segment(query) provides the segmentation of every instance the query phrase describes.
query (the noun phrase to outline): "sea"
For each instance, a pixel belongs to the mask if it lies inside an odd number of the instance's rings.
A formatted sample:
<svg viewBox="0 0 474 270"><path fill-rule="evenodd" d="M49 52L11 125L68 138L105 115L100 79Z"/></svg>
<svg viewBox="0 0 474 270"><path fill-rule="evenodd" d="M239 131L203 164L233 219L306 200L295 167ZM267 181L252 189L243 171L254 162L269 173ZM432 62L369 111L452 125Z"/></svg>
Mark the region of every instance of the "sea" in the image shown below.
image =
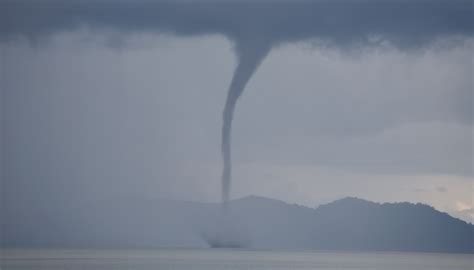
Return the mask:
<svg viewBox="0 0 474 270"><path fill-rule="evenodd" d="M86 270L90 269L99 270L105 269L122 270L156 270L218 270L258 270L279 269L283 270L312 269L344 269L357 270L361 269L388 270L438 270L473 270L474 256L470 254L409 253L381 252L333 252L311 251L283 251L232 249L210 249L164 249L142 250L14 250L0 250L0 270L53 270L57 269L72 270Z"/></svg>

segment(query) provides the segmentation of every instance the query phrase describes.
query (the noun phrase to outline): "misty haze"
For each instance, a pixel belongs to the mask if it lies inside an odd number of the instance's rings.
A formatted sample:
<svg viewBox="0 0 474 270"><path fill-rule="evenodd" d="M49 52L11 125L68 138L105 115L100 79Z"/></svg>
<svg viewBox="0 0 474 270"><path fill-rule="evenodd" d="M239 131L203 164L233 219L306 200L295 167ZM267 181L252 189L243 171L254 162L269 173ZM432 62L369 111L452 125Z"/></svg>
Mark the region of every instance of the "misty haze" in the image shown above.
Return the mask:
<svg viewBox="0 0 474 270"><path fill-rule="evenodd" d="M0 269L416 269L472 269L474 248L473 99L473 0L393 0L219 1L131 0L117 1L41 0L0 0Z"/></svg>

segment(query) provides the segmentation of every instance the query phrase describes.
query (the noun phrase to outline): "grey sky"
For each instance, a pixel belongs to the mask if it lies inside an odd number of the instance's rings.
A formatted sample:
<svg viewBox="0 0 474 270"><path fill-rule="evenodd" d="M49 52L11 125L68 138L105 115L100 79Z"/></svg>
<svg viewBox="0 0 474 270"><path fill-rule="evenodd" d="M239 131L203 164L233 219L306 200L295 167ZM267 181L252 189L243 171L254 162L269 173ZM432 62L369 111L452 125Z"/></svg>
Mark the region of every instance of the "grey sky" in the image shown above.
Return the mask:
<svg viewBox="0 0 474 270"><path fill-rule="evenodd" d="M233 39L240 40L243 29L253 29L250 34L268 33L274 48L251 79L238 105L233 132L235 170L232 197L257 194L312 206L348 195L380 201L421 201L468 220L472 208L473 184L472 159L473 134L472 89L472 24L466 25L465 1L450 5L443 1L431 1L431 8L408 15L407 19L369 19L347 34L347 20L321 26L308 14L273 33L260 17L279 22L283 11L276 9L254 14L245 23L238 13L231 16L216 16L215 25L209 25L217 12L204 16L199 8L186 23L173 17L163 17L166 34L153 29L162 22L128 17L120 21L116 13L100 18L77 15L80 21L90 19L91 24L76 28L65 14L36 27L41 14L37 13L22 24L3 24L1 49L2 93L2 195L4 204L34 211L42 205L62 203L73 208L77 201L92 198L116 200L122 196L168 197L188 200L217 201L220 197L220 138L221 114L235 62ZM381 34L381 38L363 39L364 44L376 42L377 46L334 46L314 40L323 30L337 43L360 42L361 34ZM379 18L361 7L359 17ZM416 15L427 16L422 21L415 20ZM417 49L406 49L406 45L417 45ZM11 23L17 18L2 17ZM438 18L426 24L430 16ZM295 6L296 14L304 9ZM336 8L338 15L346 9ZM200 23L192 24L194 17Z"/></svg>

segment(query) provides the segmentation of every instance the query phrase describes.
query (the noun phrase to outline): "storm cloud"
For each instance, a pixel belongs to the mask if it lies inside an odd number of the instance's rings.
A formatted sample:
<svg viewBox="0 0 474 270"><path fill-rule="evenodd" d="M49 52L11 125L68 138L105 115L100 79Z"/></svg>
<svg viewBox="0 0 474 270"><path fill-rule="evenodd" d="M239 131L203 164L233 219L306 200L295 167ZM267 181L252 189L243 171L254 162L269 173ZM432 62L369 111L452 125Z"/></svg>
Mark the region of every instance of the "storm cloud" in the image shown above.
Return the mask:
<svg viewBox="0 0 474 270"><path fill-rule="evenodd" d="M3 40L22 35L36 37L60 31L65 31L84 26L94 28L119 30L125 32L162 32L185 35L223 34L239 45L257 39L272 45L299 40L316 38L337 45L378 43L382 40L388 40L400 46L409 47L420 45L444 35L471 35L473 30L472 17L472 2L468 0L421 0L409 1L375 0L297 1L259 1L255 2L237 1L72 1L48 0L44 1L7 1L0 2L0 33Z"/></svg>

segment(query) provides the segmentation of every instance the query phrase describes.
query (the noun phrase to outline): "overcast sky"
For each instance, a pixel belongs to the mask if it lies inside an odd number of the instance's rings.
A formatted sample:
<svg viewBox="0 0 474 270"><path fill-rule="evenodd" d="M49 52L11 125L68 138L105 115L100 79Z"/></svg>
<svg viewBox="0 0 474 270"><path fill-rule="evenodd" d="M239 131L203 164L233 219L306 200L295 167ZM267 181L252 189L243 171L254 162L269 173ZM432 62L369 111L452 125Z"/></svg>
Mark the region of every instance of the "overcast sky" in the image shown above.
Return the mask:
<svg viewBox="0 0 474 270"><path fill-rule="evenodd" d="M18 7L11 5L18 17L10 16L0 29L2 109L2 190L5 204L44 204L92 199L116 200L122 197L154 197L217 202L221 196L221 175L220 137L223 109L230 81L239 56L260 41L272 48L251 79L237 105L233 130L233 198L254 194L311 206L347 196L354 196L381 202L405 201L426 203L468 221L474 219L473 196L473 84L472 23L466 27L465 12L456 5L423 9L410 13L400 11L402 19L357 20L352 32L347 30L350 20L334 7L336 23L317 18L316 13L302 13L300 20L281 20L283 11L255 12L248 21L236 12L203 7L185 19L182 14L189 10L176 8L176 15L164 15L152 23L129 16L122 18L115 13L105 17L79 10L47 21L51 9L33 14L30 20L16 20L26 14ZM354 18L377 14L368 6L354 12ZM261 21L281 22L280 31L270 31L271 27ZM111 8L105 5L88 7L99 12ZM67 20L74 15L78 18L77 26ZM466 1L454 1L462 8ZM297 4L293 13L302 12ZM227 14L233 14L227 26ZM321 21L327 25L314 26Z"/></svg>

